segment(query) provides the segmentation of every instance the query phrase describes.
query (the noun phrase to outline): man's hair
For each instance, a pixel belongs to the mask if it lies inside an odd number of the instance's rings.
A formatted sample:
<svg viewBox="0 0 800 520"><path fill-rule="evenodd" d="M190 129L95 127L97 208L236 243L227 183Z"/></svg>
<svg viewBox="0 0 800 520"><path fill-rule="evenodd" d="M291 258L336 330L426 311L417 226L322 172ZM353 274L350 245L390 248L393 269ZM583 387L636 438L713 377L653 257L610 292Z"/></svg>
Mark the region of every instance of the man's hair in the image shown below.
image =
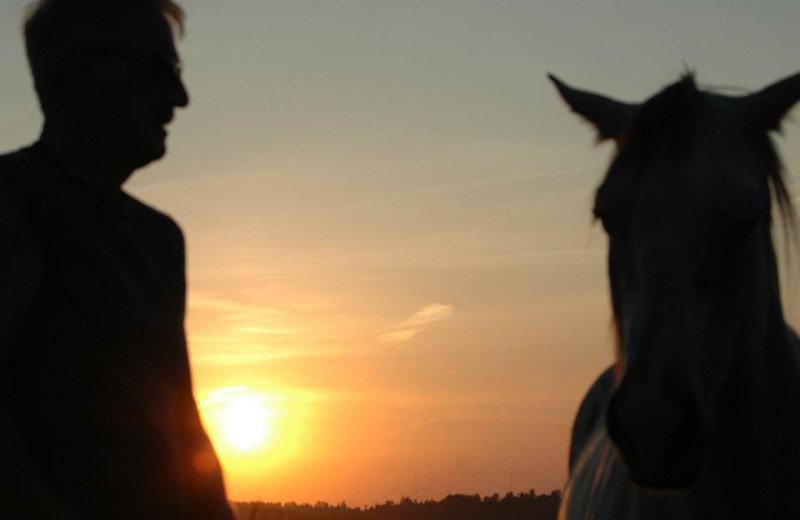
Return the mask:
<svg viewBox="0 0 800 520"><path fill-rule="evenodd" d="M159 13L168 21L175 32L181 37L184 32L184 11L174 0L37 0L29 4L23 30L27 56L41 108L46 113L57 101L59 90L59 80L66 68L79 52L90 50L97 45L97 28L113 29L114 25L122 25L130 14Z"/></svg>

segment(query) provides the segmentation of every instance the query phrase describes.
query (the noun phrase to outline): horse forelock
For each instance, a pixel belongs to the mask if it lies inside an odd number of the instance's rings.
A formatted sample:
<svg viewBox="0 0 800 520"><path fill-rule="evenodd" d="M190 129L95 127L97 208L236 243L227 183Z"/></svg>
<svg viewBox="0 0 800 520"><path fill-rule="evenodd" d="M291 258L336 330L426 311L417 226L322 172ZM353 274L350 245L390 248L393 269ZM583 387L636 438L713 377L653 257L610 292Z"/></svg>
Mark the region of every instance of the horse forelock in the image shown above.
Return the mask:
<svg viewBox="0 0 800 520"><path fill-rule="evenodd" d="M660 151L668 151L667 157L678 160L686 155L690 147L694 133L693 128L697 114L698 104L702 101L693 74L687 73L677 82L668 86L645 102L638 111L631 124L623 136L618 151L618 158L640 163L647 160Z"/></svg>

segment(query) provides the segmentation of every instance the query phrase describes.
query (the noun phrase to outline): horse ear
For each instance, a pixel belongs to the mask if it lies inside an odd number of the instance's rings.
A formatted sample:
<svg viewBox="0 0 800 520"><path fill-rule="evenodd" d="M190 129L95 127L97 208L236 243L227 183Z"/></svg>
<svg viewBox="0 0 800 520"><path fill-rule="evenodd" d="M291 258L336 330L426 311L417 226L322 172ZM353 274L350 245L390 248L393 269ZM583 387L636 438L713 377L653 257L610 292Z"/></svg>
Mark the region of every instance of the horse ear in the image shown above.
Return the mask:
<svg viewBox="0 0 800 520"><path fill-rule="evenodd" d="M554 83L560 95L573 111L581 116L594 126L598 133L598 141L609 139L619 140L624 134L630 125L632 120L638 111L639 105L621 102L601 95L572 88L553 75L548 73L549 79Z"/></svg>
<svg viewBox="0 0 800 520"><path fill-rule="evenodd" d="M789 111L800 99L800 72L781 80L755 93L736 99L735 105L742 122L747 128L759 131L780 130L781 122Z"/></svg>

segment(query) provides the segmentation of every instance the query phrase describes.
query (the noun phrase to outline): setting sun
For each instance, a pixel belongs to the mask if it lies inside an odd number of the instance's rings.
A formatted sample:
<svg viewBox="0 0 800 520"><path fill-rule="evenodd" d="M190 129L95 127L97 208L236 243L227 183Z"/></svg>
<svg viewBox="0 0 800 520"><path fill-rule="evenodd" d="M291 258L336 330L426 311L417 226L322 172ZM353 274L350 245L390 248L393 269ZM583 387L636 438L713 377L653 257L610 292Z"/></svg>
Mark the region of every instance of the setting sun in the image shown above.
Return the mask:
<svg viewBox="0 0 800 520"><path fill-rule="evenodd" d="M231 398L231 403L223 410L222 415L225 438L227 442L236 446L243 451L248 451L267 441L271 432L270 423L270 413L256 402L252 396L244 395L236 395Z"/></svg>
<svg viewBox="0 0 800 520"><path fill-rule="evenodd" d="M222 387L212 391L200 404L209 433L218 449L223 453L234 451L251 453L258 451L262 452L267 451L275 434L275 422L280 415L270 397L245 386Z"/></svg>
<svg viewBox="0 0 800 520"><path fill-rule="evenodd" d="M270 475L282 468L289 461L298 462L298 447L304 443L306 432L304 426L307 420L309 395L286 388L268 387L260 385L232 385L228 386L218 386L212 390L200 393L199 408L205 427L226 474L226 479L231 487L244 492L257 476Z"/></svg>

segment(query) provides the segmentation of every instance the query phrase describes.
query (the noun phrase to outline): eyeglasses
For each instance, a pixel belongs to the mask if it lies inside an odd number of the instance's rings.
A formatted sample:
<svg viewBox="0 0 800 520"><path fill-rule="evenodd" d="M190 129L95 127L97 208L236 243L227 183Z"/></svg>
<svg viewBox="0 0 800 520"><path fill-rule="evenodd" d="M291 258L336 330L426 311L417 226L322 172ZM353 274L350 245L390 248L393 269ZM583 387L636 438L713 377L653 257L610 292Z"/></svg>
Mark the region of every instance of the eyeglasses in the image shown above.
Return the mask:
<svg viewBox="0 0 800 520"><path fill-rule="evenodd" d="M183 63L179 60L163 54L155 53L150 54L131 52L118 49L101 48L91 50L95 54L112 57L144 65L152 74L155 79L161 82L180 80L183 72Z"/></svg>

